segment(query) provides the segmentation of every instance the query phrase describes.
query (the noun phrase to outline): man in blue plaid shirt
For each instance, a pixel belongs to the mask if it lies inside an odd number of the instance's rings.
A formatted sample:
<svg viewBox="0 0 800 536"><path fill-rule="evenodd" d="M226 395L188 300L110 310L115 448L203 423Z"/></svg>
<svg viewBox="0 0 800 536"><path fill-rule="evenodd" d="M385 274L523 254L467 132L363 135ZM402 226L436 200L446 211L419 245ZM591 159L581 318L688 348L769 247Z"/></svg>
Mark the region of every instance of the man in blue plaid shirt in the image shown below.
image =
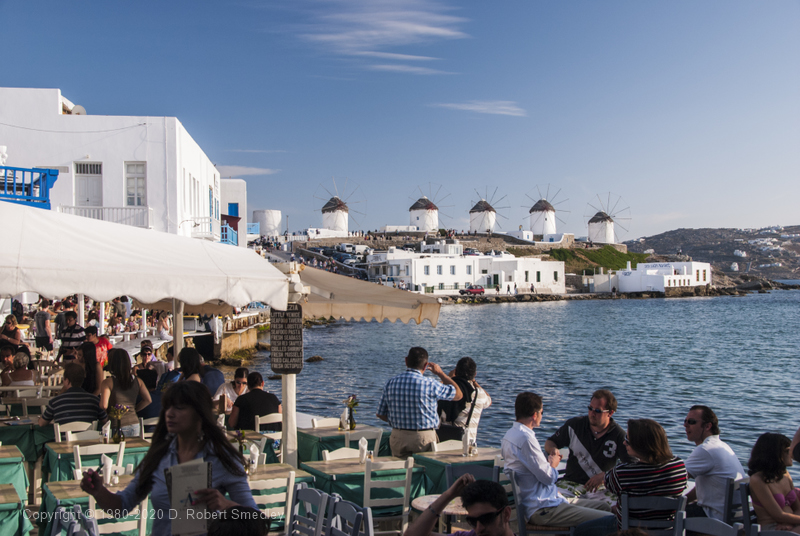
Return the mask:
<svg viewBox="0 0 800 536"><path fill-rule="evenodd" d="M413 453L427 451L430 444L437 442L436 430L439 426L437 407L438 400L460 400L463 395L456 383L437 364L429 362L427 350L419 347L412 347L406 358L407 371L389 380L385 385L383 395L378 407L377 417L389 423L392 428L390 443L393 456L405 459ZM440 378L441 382L423 376L428 369Z"/></svg>

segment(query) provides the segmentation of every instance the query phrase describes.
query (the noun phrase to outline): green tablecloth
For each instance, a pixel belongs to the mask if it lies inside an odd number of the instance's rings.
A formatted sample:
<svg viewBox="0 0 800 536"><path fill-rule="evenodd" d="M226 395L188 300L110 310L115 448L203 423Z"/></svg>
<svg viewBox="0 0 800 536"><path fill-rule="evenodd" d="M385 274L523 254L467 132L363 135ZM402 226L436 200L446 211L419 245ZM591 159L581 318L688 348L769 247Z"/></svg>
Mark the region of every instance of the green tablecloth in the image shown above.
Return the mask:
<svg viewBox="0 0 800 536"><path fill-rule="evenodd" d="M27 499L28 495L27 487L29 483L27 473L25 469L25 463L21 455L14 457L6 457L0 458L0 481L4 484L12 484L20 497ZM2 448L6 448L5 444Z"/></svg>
<svg viewBox="0 0 800 536"><path fill-rule="evenodd" d="M47 481L62 481L74 479L74 457L72 453L58 454L52 450L51 445L47 444L44 449L44 457L42 463L42 471ZM149 445L146 447L126 447L124 454L124 461L123 465L132 464L136 467L144 457L149 449ZM100 461L101 455L94 456L81 456L82 465L86 467L98 468ZM108 455L113 458L115 455Z"/></svg>
<svg viewBox="0 0 800 536"><path fill-rule="evenodd" d="M42 453L42 450L45 443L54 441L54 433L52 424L41 428L37 425L10 425L0 424L0 441L4 445L14 445L18 447L22 453L25 461L31 462L35 462Z"/></svg>
<svg viewBox="0 0 800 536"><path fill-rule="evenodd" d="M15 504L0 504L0 536L23 536L32 531L33 527L20 502Z"/></svg>
<svg viewBox="0 0 800 536"><path fill-rule="evenodd" d="M344 447L344 433L333 436L321 437L313 434L310 430L302 429L298 429L297 434L298 450L297 448L298 463L310 461L322 461L322 451L327 450L332 451ZM368 441L368 449L375 451L375 455L379 457L391 456L391 449L389 443L390 430L386 429L382 435L380 447L376 450L373 439Z"/></svg>
<svg viewBox="0 0 800 536"><path fill-rule="evenodd" d="M331 475L311 467L306 463L301 463L300 468L314 476L315 480L314 487L329 494L338 493L343 499L363 506L364 484L364 472L356 473ZM417 497L429 494L432 484L425 473L424 468L415 466L413 469L411 491L411 500ZM372 498L390 498L402 496L403 492L402 481L401 486L397 488L376 489ZM390 480L390 477L404 474L405 470L380 471L375 473L378 480ZM400 512L395 509L378 508L374 510L379 515L388 515Z"/></svg>
<svg viewBox="0 0 800 536"><path fill-rule="evenodd" d="M430 452L414 454L415 465L424 467L426 474L430 479L432 483L432 488L428 490L430 494L440 494L447 490L446 475L446 467L449 465L478 465L490 467L494 465L494 457L500 454L500 450L492 448L479 448L479 456L467 457L461 456L461 451L452 451L436 453Z"/></svg>

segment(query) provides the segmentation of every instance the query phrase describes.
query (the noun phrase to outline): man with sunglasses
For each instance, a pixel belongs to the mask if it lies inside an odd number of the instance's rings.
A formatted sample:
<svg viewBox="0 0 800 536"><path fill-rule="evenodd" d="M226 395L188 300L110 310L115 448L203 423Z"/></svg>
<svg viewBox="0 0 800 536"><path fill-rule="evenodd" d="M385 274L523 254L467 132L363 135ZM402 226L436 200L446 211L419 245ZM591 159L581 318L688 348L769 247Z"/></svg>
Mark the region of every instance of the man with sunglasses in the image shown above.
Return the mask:
<svg viewBox="0 0 800 536"><path fill-rule="evenodd" d="M432 532L445 507L453 500L460 497L463 505L467 512L466 521L473 529L469 531L455 531L452 536L513 536L514 534L509 524L511 509L508 503L507 493L500 484L486 480L477 480L470 474L466 474L455 481L453 485L435 500L406 530L406 536L448 536Z"/></svg>
<svg viewBox="0 0 800 536"><path fill-rule="evenodd" d="M738 458L730 447L720 440L720 431L717 417L711 408L699 404L691 407L684 421L684 426L688 441L694 442L697 446L685 462L687 471L695 480L695 488L688 494L689 504L686 509L687 517L706 517L723 520L726 489L726 479L731 478L737 480L744 477L744 470Z"/></svg>
<svg viewBox="0 0 800 536"><path fill-rule="evenodd" d="M220 386L212 397L214 401L219 401L221 397L225 396L225 406L224 410L226 414L230 414L234 404L239 396L243 395L249 392L247 384L247 377L249 373L248 369L244 367L240 367L235 370L233 382L226 382Z"/></svg>
<svg viewBox="0 0 800 536"><path fill-rule="evenodd" d="M568 447L570 452L563 481L558 486L567 490L572 490L582 485L589 491L594 491L604 483L605 472L616 466L618 459L625 463L631 461L623 444L626 432L612 418L617 408L617 401L612 392L606 389L601 389L593 392L588 408L588 415L571 418L546 440L544 450L551 455L558 453L558 449Z"/></svg>
<svg viewBox="0 0 800 536"><path fill-rule="evenodd" d="M504 472L511 477L512 471L516 477L520 495L520 500L531 523L537 525L571 527L606 516L611 516L611 505L602 500L572 499L570 503L560 492L556 484L558 477L557 468L561 459L560 453L553 453L548 456L543 452L533 430L540 425L543 413L542 397L529 391L518 394L515 403L516 421L513 426L505 435L502 441L502 454L505 461Z"/></svg>

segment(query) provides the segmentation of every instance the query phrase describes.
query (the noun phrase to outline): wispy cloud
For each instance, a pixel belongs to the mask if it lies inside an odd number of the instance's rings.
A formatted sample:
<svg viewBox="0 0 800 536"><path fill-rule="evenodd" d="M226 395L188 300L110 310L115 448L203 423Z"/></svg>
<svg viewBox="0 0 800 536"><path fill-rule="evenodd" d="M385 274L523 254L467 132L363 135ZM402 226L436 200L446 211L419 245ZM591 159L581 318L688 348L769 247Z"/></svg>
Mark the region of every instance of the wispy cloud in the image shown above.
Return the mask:
<svg viewBox="0 0 800 536"><path fill-rule="evenodd" d="M285 153L288 151L279 149L277 150L273 150L251 149L230 149L226 152L247 153L272 154L279 153Z"/></svg>
<svg viewBox="0 0 800 536"><path fill-rule="evenodd" d="M367 67L371 70L384 71L402 73L408 74L425 75L455 74L453 73L417 66L393 64L382 64L378 65L371 65Z"/></svg>
<svg viewBox="0 0 800 536"><path fill-rule="evenodd" d="M403 46L427 44L442 40L461 39L469 36L459 28L467 20L450 14L450 8L435 0L328 0L324 2L315 2L308 12L313 20L298 31L301 38L316 45L324 47L326 51L345 56L367 58L371 57L402 62L415 61L429 61L439 59L434 57L404 54L385 50ZM399 65L394 71L415 74L449 74L433 70L423 73L414 69L401 69L406 65ZM367 65L372 70L391 70Z"/></svg>
<svg viewBox="0 0 800 536"><path fill-rule="evenodd" d="M222 177L232 177L255 176L271 175L279 172L280 170L265 168L250 167L234 165L218 165L217 169Z"/></svg>
<svg viewBox="0 0 800 536"><path fill-rule="evenodd" d="M462 103L439 103L431 104L431 106L468 111L486 114L503 115L523 117L527 115L526 111L518 106L516 102L512 101L480 101L475 100Z"/></svg>

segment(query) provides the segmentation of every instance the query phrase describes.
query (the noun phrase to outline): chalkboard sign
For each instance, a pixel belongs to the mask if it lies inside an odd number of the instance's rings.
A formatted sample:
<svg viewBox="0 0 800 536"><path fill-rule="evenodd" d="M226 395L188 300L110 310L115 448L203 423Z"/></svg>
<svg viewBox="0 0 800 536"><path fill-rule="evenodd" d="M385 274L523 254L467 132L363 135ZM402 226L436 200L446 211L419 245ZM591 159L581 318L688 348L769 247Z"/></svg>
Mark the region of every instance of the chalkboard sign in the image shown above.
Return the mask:
<svg viewBox="0 0 800 536"><path fill-rule="evenodd" d="M288 304L286 311L271 310L270 342L271 346L271 367L273 372L277 374L299 374L303 367L303 318L302 307L298 304Z"/></svg>

